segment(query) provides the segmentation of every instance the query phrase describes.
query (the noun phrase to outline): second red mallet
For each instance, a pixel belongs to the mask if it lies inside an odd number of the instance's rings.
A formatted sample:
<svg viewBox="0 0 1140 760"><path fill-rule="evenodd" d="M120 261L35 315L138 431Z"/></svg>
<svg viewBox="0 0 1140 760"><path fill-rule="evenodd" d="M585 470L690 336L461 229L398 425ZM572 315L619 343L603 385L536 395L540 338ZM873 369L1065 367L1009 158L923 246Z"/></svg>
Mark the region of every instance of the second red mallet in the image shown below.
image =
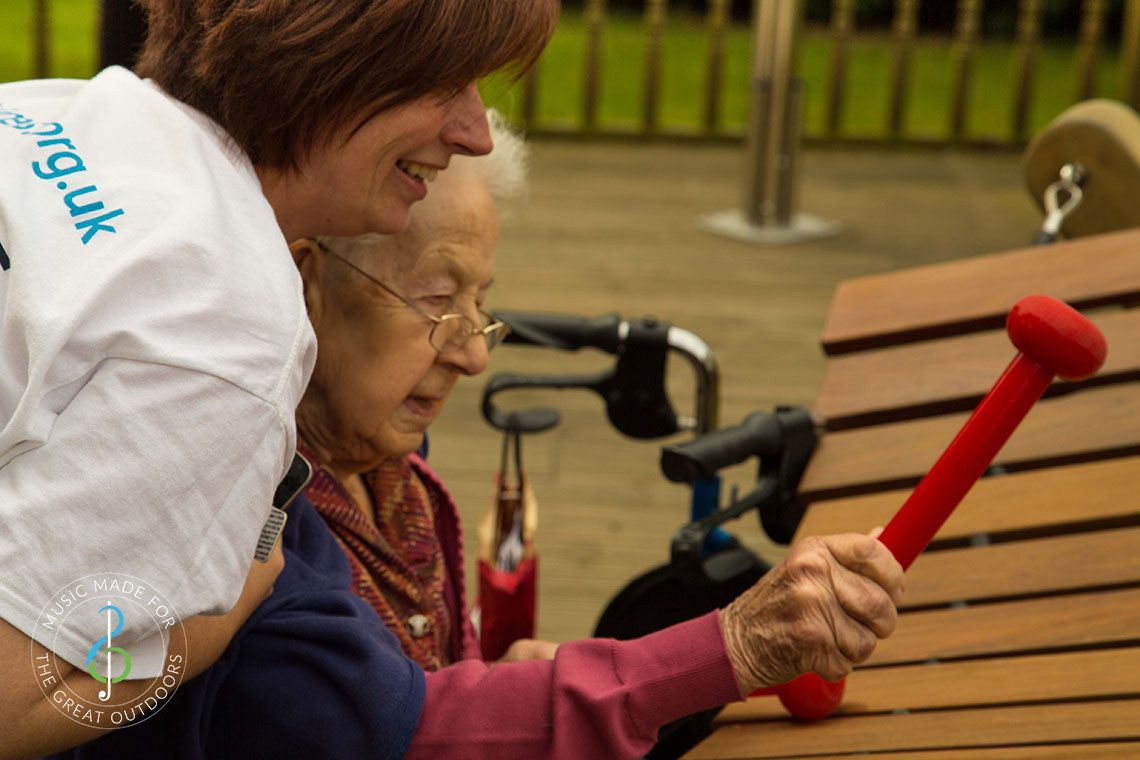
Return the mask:
<svg viewBox="0 0 1140 760"><path fill-rule="evenodd" d="M1033 295L1020 300L1009 313L1005 329L1018 353L953 440L885 528L879 538L906 570L925 548L979 478L1056 375L1068 380L1082 380L1094 374L1102 366L1108 350L1104 336L1091 321L1063 302L1047 296ZM785 684L758 690L752 694L776 694L792 715L806 721L828 717L841 704L844 681L832 683L810 673Z"/></svg>

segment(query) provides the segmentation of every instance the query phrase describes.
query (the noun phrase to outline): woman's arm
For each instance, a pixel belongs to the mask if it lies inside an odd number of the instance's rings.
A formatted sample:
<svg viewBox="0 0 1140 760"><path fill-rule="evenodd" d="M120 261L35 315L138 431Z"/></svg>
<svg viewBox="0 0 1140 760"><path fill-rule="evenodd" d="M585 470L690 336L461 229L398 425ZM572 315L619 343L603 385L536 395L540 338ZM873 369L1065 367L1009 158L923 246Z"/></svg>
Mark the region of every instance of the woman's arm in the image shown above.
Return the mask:
<svg viewBox="0 0 1140 760"><path fill-rule="evenodd" d="M0 724L7 726L0 741L0 760L34 758L80 745L104 735L107 729L94 728L67 717L45 695L37 681L39 675L33 667L36 655L48 655L47 650L14 627L0 619L0 662L11 663L4 688L0 690ZM216 661L237 631L262 601L270 595L274 582L285 565L283 555L279 544L266 563L254 562L238 601L232 610L222 615L200 615L183 622L186 638L172 637L170 654L182 655L187 664L184 679L191 679L202 673ZM63 682L50 684L50 693L65 687L83 701L97 703L97 694L103 685L84 672L56 657L53 676L59 675ZM143 696L153 685L149 679L121 681L115 686L122 701Z"/></svg>
<svg viewBox="0 0 1140 760"><path fill-rule="evenodd" d="M727 652L717 613L712 613L632 641L597 639L560 644L553 659L493 664L468 659L426 676L427 691L421 719L406 758L410 760L450 756L469 758L544 758L552 760L589 757L639 758L655 744L658 728L679 717L742 698Z"/></svg>
<svg viewBox="0 0 1140 760"><path fill-rule="evenodd" d="M515 758L641 757L652 746L661 727L674 719L737 699L757 687L782 683L810 670L835 680L871 655L877 641L893 631L903 587L902 569L881 543L868 536L849 535L807 539L797 544L781 562L727 608L632 641L590 640L561 644L552 661L536 660L488 665L468 660L428 675L424 711L407 758L459 755L472 759L508 756Z"/></svg>

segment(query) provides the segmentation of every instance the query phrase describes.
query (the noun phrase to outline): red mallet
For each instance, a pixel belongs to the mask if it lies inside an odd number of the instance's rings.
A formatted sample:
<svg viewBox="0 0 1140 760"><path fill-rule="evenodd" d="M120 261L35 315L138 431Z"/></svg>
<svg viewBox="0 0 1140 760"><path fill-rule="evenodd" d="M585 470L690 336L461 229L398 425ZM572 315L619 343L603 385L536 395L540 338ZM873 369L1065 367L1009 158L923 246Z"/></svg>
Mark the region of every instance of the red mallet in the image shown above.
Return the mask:
<svg viewBox="0 0 1140 760"><path fill-rule="evenodd" d="M1077 381L1093 375L1102 366L1108 350L1104 336L1092 322L1060 300L1034 294L1019 301L1008 315L1006 330L1018 353L959 432L878 537L906 570L932 539L984 471L1055 376ZM830 683L811 673L779 686L758 690L752 694L776 694L792 715L807 721L829 716L840 705L845 682Z"/></svg>
<svg viewBox="0 0 1140 760"><path fill-rule="evenodd" d="M775 686L756 689L748 696L762 696L773 695L778 696L785 709L798 720L813 721L829 717L841 705L846 683L845 678L838 681L828 681L813 673L807 673L796 678L789 682Z"/></svg>

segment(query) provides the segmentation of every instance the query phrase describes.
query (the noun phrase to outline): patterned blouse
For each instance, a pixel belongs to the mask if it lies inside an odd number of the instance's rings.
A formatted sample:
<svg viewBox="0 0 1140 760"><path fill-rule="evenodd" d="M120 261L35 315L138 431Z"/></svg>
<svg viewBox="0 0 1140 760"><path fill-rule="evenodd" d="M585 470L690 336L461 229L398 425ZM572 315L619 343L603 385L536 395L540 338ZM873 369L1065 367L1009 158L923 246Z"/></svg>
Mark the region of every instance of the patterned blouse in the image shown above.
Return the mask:
<svg viewBox="0 0 1140 760"><path fill-rule="evenodd" d="M385 460L379 467L361 475L371 500L367 516L344 487L304 445L298 448L314 465L314 477L305 492L332 531L350 561L354 591L374 608L388 628L398 637L405 653L427 671L436 670L452 662L452 624L446 592L446 561L435 529L435 509L428 491L406 458Z"/></svg>

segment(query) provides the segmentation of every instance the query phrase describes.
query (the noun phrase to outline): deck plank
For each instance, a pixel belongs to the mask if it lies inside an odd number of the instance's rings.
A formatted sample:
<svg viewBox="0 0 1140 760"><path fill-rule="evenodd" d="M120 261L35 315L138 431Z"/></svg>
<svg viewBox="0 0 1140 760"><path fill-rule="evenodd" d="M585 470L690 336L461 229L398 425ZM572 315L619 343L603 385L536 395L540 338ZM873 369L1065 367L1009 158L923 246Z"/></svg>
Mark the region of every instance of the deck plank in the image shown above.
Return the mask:
<svg viewBox="0 0 1140 760"><path fill-rule="evenodd" d="M1140 453L1140 384L1128 383L1084 390L1037 403L997 455L993 463L1011 468L1024 469L1052 466L1056 464ZM913 485L929 469L971 415L962 413L836 432L825 436L814 454L800 487L805 501ZM1098 424L1110 419L1113 424Z"/></svg>
<svg viewBox="0 0 1140 760"><path fill-rule="evenodd" d="M885 274L850 279L837 286L820 339L827 354L834 354L998 327L1014 304L1025 295L1039 293L1059 298L1079 308L1108 303L1130 301L1140 294L1140 269L1135 264L1135 253L1140 241L1140 230L1129 230L1043 246L1037 246Z"/></svg>
<svg viewBox="0 0 1140 760"><path fill-rule="evenodd" d="M1116 585L1140 583L1140 527L1119 529L1002 543L994 545L931 551L921 554L907 573L907 591L902 606L907 607L1077 591Z"/></svg>
<svg viewBox="0 0 1140 760"><path fill-rule="evenodd" d="M861 668L848 677L843 703L836 715L959 708L987 705L1007 705L1080 699L1140 697L1140 647L1125 648L888 667ZM726 706L716 719L718 723L748 722L764 720L787 720L788 715L776 698L759 697Z"/></svg>
<svg viewBox="0 0 1140 760"><path fill-rule="evenodd" d="M862 754L872 752L962 749L1104 741L1133 742L1140 740L1140 699L955 710L895 715L876 715L833 718L815 723L738 723L721 726L713 735L686 756L692 760L742 760L823 755Z"/></svg>
<svg viewBox="0 0 1140 760"><path fill-rule="evenodd" d="M1082 760L1135 760L1140 754L1140 742L1120 743L1114 742L1102 744L1068 744L1056 746L1005 747L997 748L973 748L962 750L937 750L933 751L877 753L872 760ZM842 758L851 758L851 754L837 755L815 755L812 760L838 760Z"/></svg>
<svg viewBox="0 0 1140 760"><path fill-rule="evenodd" d="M1140 456L1115 459L984 478L975 485L936 535L936 540L959 540L982 534L1016 534L1027 531L1049 531L1130 519L1140 513L1140 490L1136 486L1140 465ZM795 537L841 532L864 532L877 525L884 525L909 497L910 488L816 502L807 509Z"/></svg>
<svg viewBox="0 0 1140 760"><path fill-rule="evenodd" d="M922 662L933 658L948 659L1023 653L1061 648L1094 647L1140 641L1140 587L956 608L903 612L892 636L880 642L866 664L873 665Z"/></svg>
<svg viewBox="0 0 1140 760"><path fill-rule="evenodd" d="M977 405L1015 353L1004 329L904 345L832 357L827 363L818 397L812 411L831 431L937 414L969 410ZM1084 386L1136 379L1140 372L1140 309L1125 309L1088 315L1105 335L1110 350L1104 365L1093 378L1080 384L1057 379L1049 388L1046 395L1057 395Z"/></svg>

